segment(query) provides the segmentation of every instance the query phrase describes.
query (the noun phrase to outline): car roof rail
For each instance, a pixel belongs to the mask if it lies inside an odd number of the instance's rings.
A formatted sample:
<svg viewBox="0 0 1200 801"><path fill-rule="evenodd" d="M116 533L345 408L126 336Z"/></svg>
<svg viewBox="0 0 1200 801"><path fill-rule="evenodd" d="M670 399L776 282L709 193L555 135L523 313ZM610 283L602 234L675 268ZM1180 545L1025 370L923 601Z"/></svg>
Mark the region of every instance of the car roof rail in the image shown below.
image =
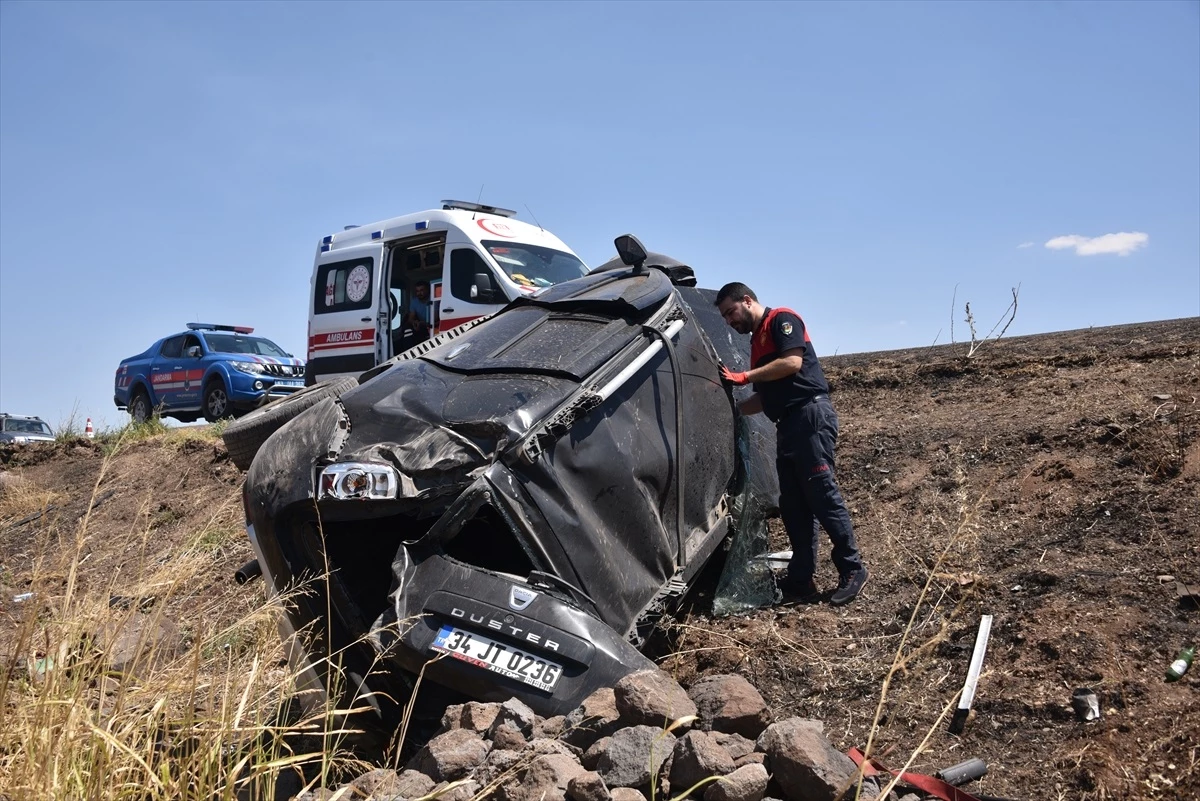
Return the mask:
<svg viewBox="0 0 1200 801"><path fill-rule="evenodd" d="M201 323L187 323L187 328L194 331L205 330L232 331L238 333L248 334L254 331L254 327L225 325L221 324Z"/></svg>

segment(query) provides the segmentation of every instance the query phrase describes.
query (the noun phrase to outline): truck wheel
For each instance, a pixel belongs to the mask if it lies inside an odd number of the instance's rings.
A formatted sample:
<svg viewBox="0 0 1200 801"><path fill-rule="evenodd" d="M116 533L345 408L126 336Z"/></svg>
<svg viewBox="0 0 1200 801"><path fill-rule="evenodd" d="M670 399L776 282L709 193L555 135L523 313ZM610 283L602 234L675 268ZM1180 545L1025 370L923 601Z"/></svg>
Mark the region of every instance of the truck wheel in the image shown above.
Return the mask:
<svg viewBox="0 0 1200 801"><path fill-rule="evenodd" d="M203 413L206 421L213 423L231 414L228 395L222 380L218 378L211 381L205 388L203 396Z"/></svg>
<svg viewBox="0 0 1200 801"><path fill-rule="evenodd" d="M128 406L128 410L132 420L136 424L143 424L147 422L151 419L153 412L148 395L144 389L138 388L134 392Z"/></svg>
<svg viewBox="0 0 1200 801"><path fill-rule="evenodd" d="M221 435L234 464L246 471L266 439L286 423L325 398L335 398L359 384L355 377L345 377L318 383L256 409L229 424Z"/></svg>

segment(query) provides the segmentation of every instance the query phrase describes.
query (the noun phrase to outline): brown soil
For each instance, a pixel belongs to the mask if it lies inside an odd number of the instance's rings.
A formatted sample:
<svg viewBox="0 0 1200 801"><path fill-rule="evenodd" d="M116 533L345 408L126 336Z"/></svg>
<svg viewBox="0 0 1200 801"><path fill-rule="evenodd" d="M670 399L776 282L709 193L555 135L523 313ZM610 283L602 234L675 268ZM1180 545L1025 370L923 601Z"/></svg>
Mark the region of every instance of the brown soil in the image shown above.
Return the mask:
<svg viewBox="0 0 1200 801"><path fill-rule="evenodd" d="M827 735L839 748L865 747L877 708L882 712L872 748L885 764L926 772L976 756L988 762L989 774L971 790L1019 799L1192 799L1200 796L1200 666L1176 683L1165 683L1164 670L1182 646L1200 640L1200 608L1176 595L1176 582L1200 586L1200 318L999 340L967 360L965 344L824 359L842 426L837 470L872 577L862 596L848 607L786 606L714 621L698 608L667 628L672 651L659 661L686 686L701 674L741 672L759 688L778 718L796 715L824 720ZM81 580L102 584L140 560L160 560L203 539L216 555L211 574L173 600L178 621L222 598L231 618L261 594L234 586L228 577L251 553L243 536L237 536L241 477L218 442L141 443L121 452L101 478L102 447L82 440L42 448L0 449L0 468L61 496L47 517L17 525L20 516L0 517L0 629L15 612L10 595L23 591L42 546L76 547L73 532L93 497L104 500L91 510ZM971 718L960 736L946 731L983 613L995 618ZM1102 719L1081 724L1069 703L1077 687L1091 687L1101 700ZM819 581L833 583L826 542ZM789 547L777 524L773 544Z"/></svg>

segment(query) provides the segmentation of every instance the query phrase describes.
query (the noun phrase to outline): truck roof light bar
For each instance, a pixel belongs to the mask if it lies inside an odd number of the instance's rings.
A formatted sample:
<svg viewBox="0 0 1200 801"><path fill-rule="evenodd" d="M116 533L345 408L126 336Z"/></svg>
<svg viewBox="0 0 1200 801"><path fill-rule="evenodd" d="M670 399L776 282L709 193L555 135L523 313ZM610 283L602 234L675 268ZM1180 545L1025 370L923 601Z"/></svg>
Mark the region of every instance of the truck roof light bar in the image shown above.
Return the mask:
<svg viewBox="0 0 1200 801"><path fill-rule="evenodd" d="M204 330L231 331L242 334L249 334L254 331L254 327L242 326L237 326L195 322L197 323L187 323L187 329L195 331Z"/></svg>

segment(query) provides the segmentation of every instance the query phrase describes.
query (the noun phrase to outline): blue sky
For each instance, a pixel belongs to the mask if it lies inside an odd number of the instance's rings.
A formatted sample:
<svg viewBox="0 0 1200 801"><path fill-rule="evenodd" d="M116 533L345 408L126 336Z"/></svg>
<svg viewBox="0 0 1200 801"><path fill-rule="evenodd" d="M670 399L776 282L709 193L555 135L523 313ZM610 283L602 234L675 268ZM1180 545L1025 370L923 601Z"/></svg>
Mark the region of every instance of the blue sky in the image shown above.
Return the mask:
<svg viewBox="0 0 1200 801"><path fill-rule="evenodd" d="M302 356L313 254L319 238L343 227L435 207L442 198L477 199L534 216L593 266L613 256L612 237L625 232L693 266L705 287L743 279L770 305L788 305L804 315L821 355L948 343L953 297L956 339L968 335L961 306L969 300L982 333L1001 317L1019 283L1021 304L1008 336L1200 315L1200 4L1195 2L811 3L82 3L1 1L0 6L0 409L62 423L72 413L106 427L126 422L111 402L117 362L195 320L248 325Z"/></svg>

